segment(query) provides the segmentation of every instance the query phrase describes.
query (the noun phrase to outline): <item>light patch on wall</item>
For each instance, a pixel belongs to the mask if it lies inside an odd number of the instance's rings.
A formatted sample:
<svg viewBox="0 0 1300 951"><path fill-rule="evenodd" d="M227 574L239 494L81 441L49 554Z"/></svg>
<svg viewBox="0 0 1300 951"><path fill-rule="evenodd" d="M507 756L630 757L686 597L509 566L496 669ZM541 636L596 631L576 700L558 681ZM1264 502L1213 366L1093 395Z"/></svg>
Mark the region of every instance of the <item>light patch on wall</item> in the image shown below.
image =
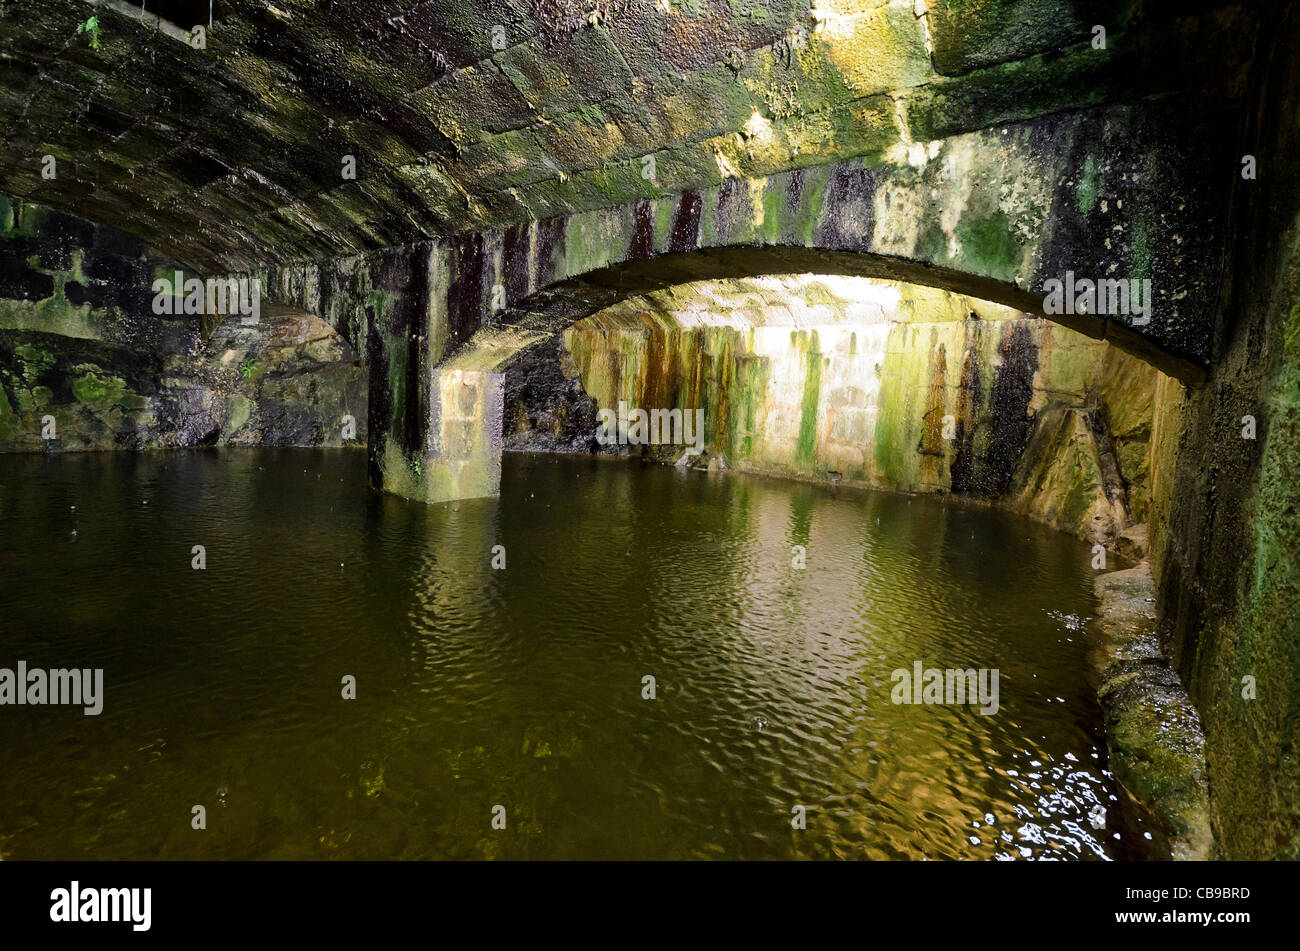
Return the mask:
<svg viewBox="0 0 1300 951"><path fill-rule="evenodd" d="M966 313L963 308L954 304L956 297L941 290L908 285L906 295L900 282L847 275L795 274L731 280L697 282L631 299L604 312L608 314L652 312L665 315L682 328L727 327L742 329L765 327L812 329L835 325L881 325L909 317L911 305L922 297L931 309L938 307L953 313Z"/></svg>
<svg viewBox="0 0 1300 951"><path fill-rule="evenodd" d="M909 165L916 168L922 168L939 155L943 143L937 140L926 143L903 141L896 143L887 149L885 155L886 160L893 164L900 165Z"/></svg>
<svg viewBox="0 0 1300 951"><path fill-rule="evenodd" d="M756 109L744 126L744 133L747 139L753 140L757 145L762 145L771 137L772 123L761 114Z"/></svg>

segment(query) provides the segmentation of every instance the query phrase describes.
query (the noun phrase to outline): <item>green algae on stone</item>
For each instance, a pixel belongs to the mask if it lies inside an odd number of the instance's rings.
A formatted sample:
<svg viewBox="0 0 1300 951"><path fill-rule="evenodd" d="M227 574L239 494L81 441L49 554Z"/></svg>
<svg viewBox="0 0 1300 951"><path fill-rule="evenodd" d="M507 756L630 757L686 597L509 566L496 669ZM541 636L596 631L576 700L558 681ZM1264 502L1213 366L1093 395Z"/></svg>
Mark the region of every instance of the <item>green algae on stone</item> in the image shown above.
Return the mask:
<svg viewBox="0 0 1300 951"><path fill-rule="evenodd" d="M1156 618L1151 607L1156 591L1149 564L1144 563L1133 568L1099 574L1095 584L1099 603L1098 616L1089 624L1099 641L1093 656L1099 681L1098 697L1106 717L1110 767L1122 785L1150 809L1169 836L1175 859L1204 859L1213 857L1215 849L1209 810L1208 768L1205 759L1205 737L1199 717L1180 679L1163 657L1155 633Z"/></svg>
<svg viewBox="0 0 1300 951"><path fill-rule="evenodd" d="M4 386L0 384L0 448L4 448L13 443L21 425L21 421L19 416L11 405L5 392Z"/></svg>
<svg viewBox="0 0 1300 951"><path fill-rule="evenodd" d="M1089 154L1086 158L1079 182L1076 186L1076 196L1079 210L1081 214L1089 214L1095 205L1098 197L1100 173L1098 164L1094 155Z"/></svg>
<svg viewBox="0 0 1300 951"><path fill-rule="evenodd" d="M973 220L964 219L958 223L955 233L962 250L963 263L968 262L978 272L1006 280L1014 279L1022 261L1023 251L1010 226L1010 221L1005 213L999 211L989 216Z"/></svg>
<svg viewBox="0 0 1300 951"><path fill-rule="evenodd" d="M1152 273L1151 269L1152 253L1146 223L1140 217L1132 226L1131 248L1132 278L1139 280L1149 279Z"/></svg>
<svg viewBox="0 0 1300 951"><path fill-rule="evenodd" d="M822 364L822 356L819 349L817 332L813 331L806 351L807 370L804 383L796 453L796 461L809 465L815 463L817 452L818 410L820 399Z"/></svg>
<svg viewBox="0 0 1300 951"><path fill-rule="evenodd" d="M122 377L107 373L94 364L84 364L73 367L72 393L79 403L95 406L104 409L116 407L131 409L142 409L146 401L141 397L133 393L129 393L126 382Z"/></svg>
<svg viewBox="0 0 1300 951"><path fill-rule="evenodd" d="M1017 312L938 290L900 284L887 330L851 322L853 292L836 277L781 278L805 313L818 312L827 323L805 329L780 326L794 316L771 280L703 282L666 289L619 303L565 331L564 340L585 393L599 405L709 407L709 444L735 467L813 478L835 469L846 480L913 491L956 491L997 496L1000 491L989 460L996 460L993 388L1002 361L1000 328L1017 323L1032 329L1036 364L1024 368L1033 439L1012 464L1018 467L1003 503L1079 536L1112 544L1129 525L1124 499L1140 518L1137 501L1145 489L1155 371L1106 345L1042 321L1029 321ZM1126 409L1104 425L1104 437L1093 433L1088 416L1113 401L1123 401ZM942 418L955 406L962 440L941 438ZM953 470L960 452L964 461L960 477Z"/></svg>

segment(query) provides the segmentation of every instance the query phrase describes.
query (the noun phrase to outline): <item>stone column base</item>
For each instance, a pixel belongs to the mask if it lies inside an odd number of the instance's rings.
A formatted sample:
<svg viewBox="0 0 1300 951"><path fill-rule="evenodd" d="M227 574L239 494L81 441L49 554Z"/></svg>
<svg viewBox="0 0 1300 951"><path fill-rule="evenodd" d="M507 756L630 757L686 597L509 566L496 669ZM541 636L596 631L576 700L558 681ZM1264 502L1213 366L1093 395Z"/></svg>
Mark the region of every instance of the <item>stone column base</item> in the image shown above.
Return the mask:
<svg viewBox="0 0 1300 951"><path fill-rule="evenodd" d="M431 393L427 452L420 458L411 459L392 439L386 441L381 463L385 491L430 503L498 496L500 488L504 398L504 374L478 370L435 368L433 375L436 392Z"/></svg>

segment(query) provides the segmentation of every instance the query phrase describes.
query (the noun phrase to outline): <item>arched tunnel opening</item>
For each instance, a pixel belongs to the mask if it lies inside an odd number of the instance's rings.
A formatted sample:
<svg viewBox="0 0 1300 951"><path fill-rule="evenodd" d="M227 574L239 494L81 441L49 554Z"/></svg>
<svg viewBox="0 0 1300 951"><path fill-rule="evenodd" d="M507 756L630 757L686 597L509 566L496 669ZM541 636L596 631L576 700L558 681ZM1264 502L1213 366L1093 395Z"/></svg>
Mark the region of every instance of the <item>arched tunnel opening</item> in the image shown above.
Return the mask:
<svg viewBox="0 0 1300 951"><path fill-rule="evenodd" d="M955 496L1016 507L1082 539L1145 557L1145 520L1150 492L1150 443L1162 392L1179 393L1178 382L1132 354L1054 322L967 295L918 284L835 274L787 274L690 282L629 296L508 357L495 356L504 373L503 433L505 450L633 455L686 468L748 471L840 485ZM483 349L496 353L496 337Z"/></svg>
<svg viewBox="0 0 1300 951"><path fill-rule="evenodd" d="M1300 8L1294 2L974 0L276 0L0 0L0 575L0 897L11 864L207 860L1268 860L1300 857L1298 493L1300 304ZM52 923L102 919L109 904L71 894L95 872L75 865L49 896ZM1185 898L1184 914L1249 914L1248 894ZM1020 883L1044 923L1064 878ZM1090 919L1114 912L1110 878L1088 902ZM1160 891L1128 888L1123 907L1150 910ZM972 905L997 899L977 882Z"/></svg>

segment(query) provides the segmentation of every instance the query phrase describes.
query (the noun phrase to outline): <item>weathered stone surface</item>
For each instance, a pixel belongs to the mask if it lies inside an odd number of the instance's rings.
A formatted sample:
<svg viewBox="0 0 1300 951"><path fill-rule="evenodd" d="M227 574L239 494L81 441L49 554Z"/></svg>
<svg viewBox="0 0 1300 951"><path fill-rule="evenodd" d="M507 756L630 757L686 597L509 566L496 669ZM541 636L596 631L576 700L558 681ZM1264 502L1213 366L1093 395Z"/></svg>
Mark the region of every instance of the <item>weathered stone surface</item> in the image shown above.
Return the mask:
<svg viewBox="0 0 1300 951"><path fill-rule="evenodd" d="M7 4L0 56L14 71L39 66L15 85L13 136L0 161L15 192L116 221L204 270L244 269L341 256L455 231L498 232L527 221L649 201L676 207L702 201L698 237L659 210L650 253L750 242L876 252L1041 294L1041 278L1067 269L1152 275L1162 298L1158 324L1130 339L1122 324L1108 329L1127 344L1203 365L1214 282L1180 263L1214 258L1222 194L1207 187L1200 169L1235 157L1211 126L1229 126L1247 55L1251 13L1236 7L1201 6L1173 20L1115 3L1087 6L1042 0L987 5L850 2L659 5L546 3L525 10L511 3L291 3L269 9L232 4L219 13L202 50L128 3L101 7L104 42L92 50L75 32L80 4ZM743 184L751 193L791 168L820 167L861 157L865 168L807 184L785 179L765 189L748 237L728 227L713 235L711 190ZM934 143L981 130L1006 136L1009 124L1023 140L1001 158L972 156ZM848 220L875 200L870 216L905 248L818 221L819 209ZM1225 111L1213 122L1189 123L1179 101L1209 85ZM596 266L565 236L563 280ZM43 180L37 167L41 154L64 156L73 172ZM1080 37L1080 29L1099 18L1111 29L1104 50ZM637 230L624 226L605 264L626 260ZM908 227L884 213L897 204L920 219ZM971 164L986 172L1006 167L1004 181L970 176ZM343 177L344 155L357 158L357 178ZM955 164L962 188L937 183ZM997 283L978 292L1000 300Z"/></svg>
<svg viewBox="0 0 1300 951"><path fill-rule="evenodd" d="M1013 507L1050 524L1073 532L1091 543L1114 547L1130 520L1126 487L1110 446L1109 432L1097 429L1097 409L1087 410L1060 408L1041 413L1036 419L1033 435L1024 447L1011 489Z"/></svg>
<svg viewBox="0 0 1300 951"><path fill-rule="evenodd" d="M1167 833L1174 858L1198 860L1216 857L1210 818L1208 774L1205 759L1205 740L1200 719L1181 680L1161 654L1156 634L1155 585L1149 565L1145 564L1097 576L1098 616L1090 625L1099 640L1096 652L1100 702L1106 718L1110 768L1120 783L1153 813Z"/></svg>
<svg viewBox="0 0 1300 951"><path fill-rule="evenodd" d="M1212 27L1250 25L1247 12L1199 10L1172 23L1106 7L1114 45L1101 48L1077 36L1089 9L1053 16L1054 3L1015 6L1026 36L1010 43L1003 8L917 7L911 0L640 7L632 3L511 5L288 3L272 8L224 7L198 50L187 33L120 2L102 7L103 44L78 41L70 4L8 6L0 56L8 66L40 65L10 102L16 132L0 159L14 191L110 218L201 268L246 269L340 331L369 362L373 480L381 486L392 447L412 466L426 449L434 378L448 359L478 367L474 346L503 357L507 346L484 331L516 327L528 343L630 293L701 277L801 270L906 278L1036 311L1047 280L1068 272L1153 279L1158 303L1148 326L1123 316L1057 315L1064 324L1113 341L1187 380L1199 379L1208 360L1217 277L1198 265L1218 255L1226 194L1207 185L1200 170L1232 156L1226 140L1188 119L1174 92L1214 86L1228 125L1247 49L1238 41L1201 42ZM47 153L64 163L65 174L40 178L33 163Z"/></svg>
<svg viewBox="0 0 1300 951"><path fill-rule="evenodd" d="M733 178L701 191L368 254L256 272L274 294L310 312L321 313L354 342L363 336L372 379L370 432L391 435L410 466L425 448L431 375L445 366L492 370L516 352L629 295L703 278L808 272L875 276L932 285L1042 313L1044 283L1072 271L1083 274L1141 274L1148 254L1157 254L1164 269L1150 323L1136 325L1137 316L1055 315L1052 320L1119 346L1188 381L1199 380L1207 358L1216 284L1194 263L1213 241L1219 196L1203 186L1180 194L1178 214L1190 227L1140 228L1140 244L1122 238L1130 226L1115 219L1126 203L1122 196L1080 203L1075 184L1087 179L1093 198L1101 187L1090 145L1118 136L1136 120L1126 107L1043 119L1033 124L959 136L875 161L856 160L780 173L752 183ZM1125 194L1144 173L1146 158L1118 152L1104 167ZM372 480L382 487L386 460L397 457L372 439Z"/></svg>
<svg viewBox="0 0 1300 951"><path fill-rule="evenodd" d="M1230 224L1236 236L1224 269L1229 276L1210 377L1203 387L1185 392L1163 388L1158 394L1152 459L1151 558L1159 585L1163 643L1204 722L1216 837L1225 857L1233 859L1300 859L1300 696L1295 673L1300 670L1300 559L1300 482L1300 222L1300 130L1294 121L1300 106L1300 9L1268 5L1269 52L1250 76L1254 121L1249 136L1251 155L1274 172L1241 186ZM1254 418L1257 436L1248 439L1247 415Z"/></svg>
<svg viewBox="0 0 1300 951"><path fill-rule="evenodd" d="M592 405L705 411L705 450L739 469L811 479L994 500L1090 541L1114 547L1135 517L1132 498L1145 491L1146 453L1140 434L1149 432L1156 371L1108 346L1003 307L928 288L825 275L693 283L634 298L612 306L565 332L563 349L539 345L508 364L508 432L532 423L549 428L564 418L562 441L545 432L509 435L507 445L591 451L598 422ZM632 448L661 461L677 462L682 445ZM1109 420L1120 420L1133 469L1122 470L1114 448L1121 437ZM540 391L515 378L536 379L543 356L550 383ZM1108 410L1115 400L1132 401L1122 409Z"/></svg>
<svg viewBox="0 0 1300 951"><path fill-rule="evenodd" d="M504 397L504 374L473 370L445 369L439 375L438 396L434 403L431 430L432 443L427 468L415 472L426 502L441 502L498 495L500 486ZM396 491L409 497L420 497L397 486Z"/></svg>
<svg viewBox="0 0 1300 951"><path fill-rule="evenodd" d="M130 449L221 444L278 445L341 445L366 441L366 375L350 343L320 318L272 304L264 306L257 326L242 326L240 317L155 315L153 309L155 275L171 280L177 266L120 232L27 202L0 201L0 273L6 277L0 287L0 451L44 451ZM343 416L351 416L355 435L343 438ZM45 438L47 416L53 419L55 438Z"/></svg>
<svg viewBox="0 0 1300 951"><path fill-rule="evenodd" d="M560 339L556 337L527 349L512 363L505 377L504 446L506 450L544 452L614 452L613 447L602 447L595 438L598 421L598 405L583 389L578 373Z"/></svg>
<svg viewBox="0 0 1300 951"><path fill-rule="evenodd" d="M260 332L245 333L238 342L224 336L191 354L149 355L131 347L27 331L0 331L0 452L136 449L210 445L363 445L366 438L365 372L356 360L344 352L318 359L312 351L322 340L285 338L291 331L270 317ZM53 417L56 436L49 440L43 436L45 416ZM351 417L356 435L343 439L345 417ZM323 328L337 342L330 349L342 350L342 338Z"/></svg>
<svg viewBox="0 0 1300 951"><path fill-rule="evenodd" d="M1107 415L1063 413L1058 446L1073 446L1081 417L1096 436L1084 485L1114 486L1111 459L1127 487L1130 515L1146 519L1168 627L1165 644L1205 719L1219 843L1228 857L1300 856L1300 715L1295 471L1300 471L1298 214L1300 21L1293 3L1022 0L774 0L641 4L618 0L519 0L221 3L205 49L193 48L188 31L122 1L8 0L0 8L0 189L122 230L148 245L102 246L65 220L66 237L33 247L27 210L0 203L0 442L18 447L45 409L85 446L188 443L303 435L308 421L292 407L329 405L289 356L249 347L286 372L255 377L191 351L198 327L137 320L140 271L167 257L202 271L256 271L286 300L327 322L367 363L372 480L430 498L427 482L401 475L457 440L434 425L445 369L489 375L526 347L623 298L685 281L804 271L909 279L1035 311L1050 275L1151 277L1158 299L1150 326L1080 315L1067 322L1203 387L1160 381L1150 412L1127 399L1105 400ZM987 472L1003 478L1027 431L1014 409L1030 384L1011 373L1000 397L1009 437L986 447ZM1109 371L1102 388L1133 395L1143 388ZM76 31L92 10L102 21L102 43ZM319 378L348 376L342 359L320 363ZM283 406L258 425L252 402ZM1244 155L1258 159L1258 178L1241 177ZM342 177L343 156L357 158L357 179ZM1027 351L1022 338L1005 349L1013 364ZM1098 21L1108 29L1105 49L1090 41ZM1247 415L1259 423L1255 440L1241 437Z"/></svg>
<svg viewBox="0 0 1300 951"><path fill-rule="evenodd" d="M936 70L943 75L955 75L993 64L1019 59L1055 48L1073 45L1091 37L1093 25L1104 25L1114 42L1114 35L1126 20L1130 4L1111 0L1087 0L1083 2L1058 0L928 0L925 4Z"/></svg>
<svg viewBox="0 0 1300 951"><path fill-rule="evenodd" d="M1121 531L1116 543L1116 549L1120 555L1133 561L1146 561L1149 549L1149 529L1145 523L1131 525L1122 531Z"/></svg>
<svg viewBox="0 0 1300 951"><path fill-rule="evenodd" d="M142 353L180 352L193 344L201 327L195 319L161 317L152 313L152 283L156 276L170 275L179 267L176 263L121 232L39 204L0 196L0 330L29 330L131 346Z"/></svg>

